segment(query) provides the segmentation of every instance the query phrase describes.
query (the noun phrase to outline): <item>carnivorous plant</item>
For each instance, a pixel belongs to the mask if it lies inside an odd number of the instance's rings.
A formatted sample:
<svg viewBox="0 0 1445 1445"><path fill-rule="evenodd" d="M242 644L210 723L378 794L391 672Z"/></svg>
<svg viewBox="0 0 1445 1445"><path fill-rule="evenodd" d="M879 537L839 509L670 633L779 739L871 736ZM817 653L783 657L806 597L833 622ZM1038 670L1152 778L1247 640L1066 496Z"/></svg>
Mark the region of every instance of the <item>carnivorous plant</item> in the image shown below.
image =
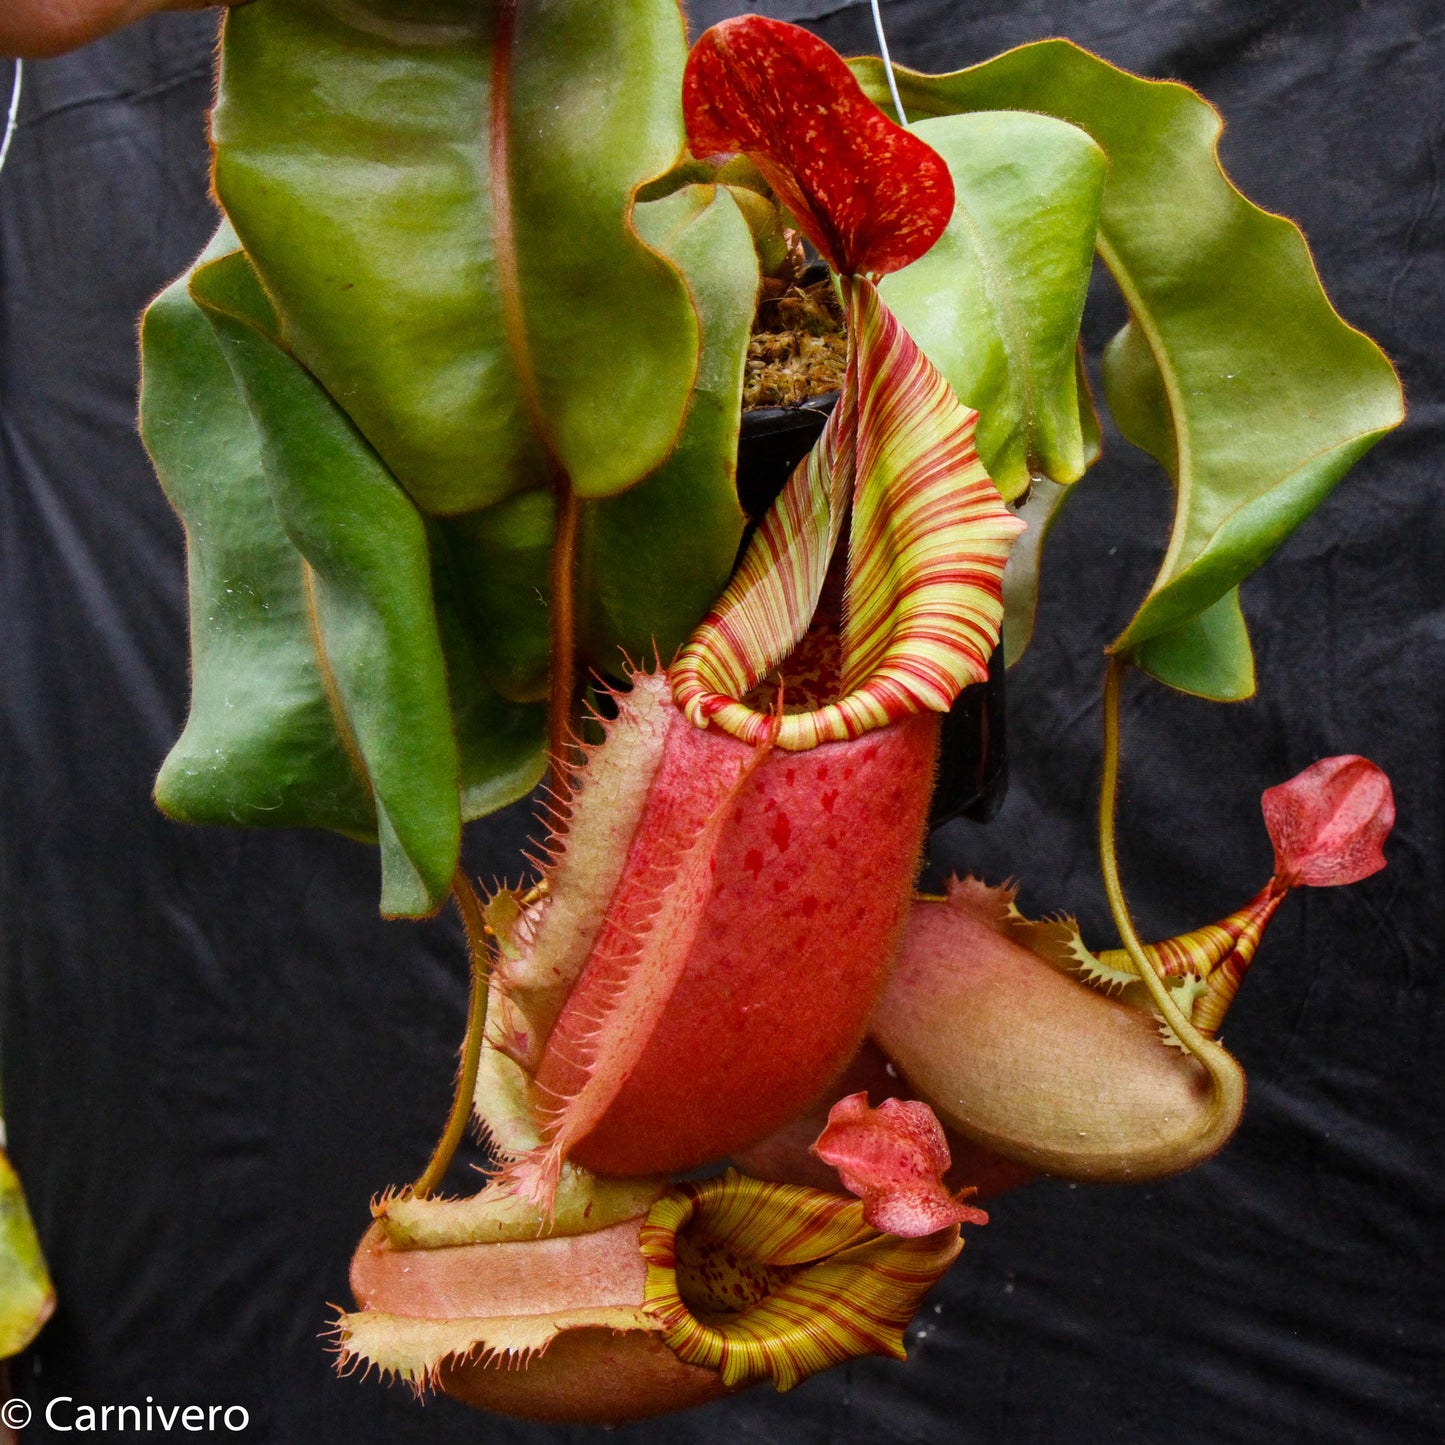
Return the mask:
<svg viewBox="0 0 1445 1445"><path fill-rule="evenodd" d="M472 993L456 1105L418 1181L381 1198L352 1266L356 1305L335 1326L341 1359L492 1409L556 1420L617 1421L697 1403L764 1379L781 1388L862 1352L903 1356L903 1328L984 1215L957 1173L981 1162L1087 1180L1137 1180L1189 1168L1225 1143L1244 1108L1244 1073L1215 1037L1268 921L1292 887L1348 884L1378 869L1394 809L1387 779L1363 757L1327 758L1263 799L1277 867L1259 896L1219 923L1146 947L1129 919L1114 857L1119 692L1129 669L1205 698L1241 699L1255 686L1238 587L1400 415L1399 384L1382 353L1329 307L1298 229L1249 205L1218 168L1218 116L1185 86L1137 79L1059 39L1023 47L954 75L897 74L898 117L880 61L844 61L803 29L749 15L687 42L676 0L430 0L266 0L227 16L212 129L221 231L144 318L143 433L189 542L193 673L191 714L156 783L159 806L188 822L326 827L377 845L386 915L424 917L454 899L470 946ZM1096 255L1122 291L1130 318L1102 356L1103 395L1122 434L1157 457L1175 483L1175 518L1160 573L1106 659L1101 857L1122 948L1085 943L1069 919L1025 920L1008 889L956 878L942 897L915 895L944 717L1001 645L1011 661L1027 646L1049 518L1099 453L1099 430L1078 331ZM734 476L749 346L760 307L783 300L836 334L838 396L819 439L770 504L745 517ZM459 864L462 826L528 794L549 773L551 819L531 883L482 895ZM470 1120L490 1139L496 1174L470 1198L438 1193ZM804 246L824 263L829 284L804 286Z"/></svg>

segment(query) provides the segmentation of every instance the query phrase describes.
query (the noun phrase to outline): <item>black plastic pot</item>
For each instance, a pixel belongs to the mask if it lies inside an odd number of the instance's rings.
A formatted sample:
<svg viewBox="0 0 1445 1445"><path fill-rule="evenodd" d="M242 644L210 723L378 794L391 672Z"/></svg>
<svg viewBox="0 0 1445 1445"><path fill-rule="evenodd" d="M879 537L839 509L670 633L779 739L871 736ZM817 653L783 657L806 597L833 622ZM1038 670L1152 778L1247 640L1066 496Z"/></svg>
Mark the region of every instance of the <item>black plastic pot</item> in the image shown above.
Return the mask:
<svg viewBox="0 0 1445 1445"><path fill-rule="evenodd" d="M987 681L963 690L945 719L931 815L932 827L958 817L986 823L996 815L1007 792L1005 700L1005 672L1001 645L991 656ZM748 535L781 491L791 473L813 447L837 401L838 393L831 393L790 408L757 408L743 413L739 440L737 482L740 501L750 520Z"/></svg>

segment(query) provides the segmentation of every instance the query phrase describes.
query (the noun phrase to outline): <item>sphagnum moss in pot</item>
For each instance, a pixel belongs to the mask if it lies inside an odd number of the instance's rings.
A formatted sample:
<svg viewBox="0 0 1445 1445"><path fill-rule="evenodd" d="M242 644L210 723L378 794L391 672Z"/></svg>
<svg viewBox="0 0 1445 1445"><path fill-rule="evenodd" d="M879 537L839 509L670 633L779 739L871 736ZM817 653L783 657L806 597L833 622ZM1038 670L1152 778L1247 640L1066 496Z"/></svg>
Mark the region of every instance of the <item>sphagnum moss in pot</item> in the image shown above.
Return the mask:
<svg viewBox="0 0 1445 1445"><path fill-rule="evenodd" d="M192 712L156 784L160 806L188 821L327 827L378 845L384 914L422 918L453 900L467 928L473 992L454 1110L420 1178L380 1199L352 1266L357 1305L336 1323L339 1358L481 1406L544 1419L616 1421L684 1407L766 1379L779 1388L861 1353L902 1356L906 1323L983 1216L969 1185L1001 1187L1038 1170L1085 1181L1153 1179L1199 1162L1228 1140L1244 1104L1244 1073L1215 1037L1270 918L1293 887L1350 883L1378 869L1394 809L1387 779L1363 757L1330 757L1264 795L1276 869L1257 897L1223 920L1151 947L1132 926L1114 860L1119 694L1130 668L1203 698L1250 694L1254 666L1236 589L1401 414L1390 363L1330 309L1296 228L1249 205L1218 169L1215 113L1183 86L1139 80L1060 40L935 78L842 59L802 29L753 16L723 23L688 49L674 0L443 3L418 16L399 0L270 0L227 17L212 130L223 230L145 318L142 430L189 539L193 668ZM941 717L1028 644L1042 542L1053 508L1097 456L1099 429L1079 353L1079 320L1096 251L1119 282L1131 316L1102 358L1103 393L1122 433L1157 456L1179 485L1164 566L1107 658L1100 854L1121 948L1019 914L1009 889L957 878L937 897L914 894L938 764ZM749 337L802 237L828 269L798 303L837 310L838 398L815 442L745 521L734 477ZM553 818L531 885L483 894L458 865L462 825L527 794L550 768ZM469 1198L439 1193L456 1145L474 1119L494 1146L496 1176Z"/></svg>

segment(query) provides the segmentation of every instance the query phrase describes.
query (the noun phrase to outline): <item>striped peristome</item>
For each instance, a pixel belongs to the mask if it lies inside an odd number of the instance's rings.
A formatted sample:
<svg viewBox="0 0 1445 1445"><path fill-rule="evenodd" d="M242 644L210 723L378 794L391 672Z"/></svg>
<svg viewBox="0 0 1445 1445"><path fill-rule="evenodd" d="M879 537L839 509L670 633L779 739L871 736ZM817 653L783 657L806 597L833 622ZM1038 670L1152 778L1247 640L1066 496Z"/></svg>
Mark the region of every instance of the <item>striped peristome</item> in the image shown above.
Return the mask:
<svg viewBox="0 0 1445 1445"><path fill-rule="evenodd" d="M844 283L852 322L859 401L848 601L843 640L845 694L856 692L877 700L883 711L873 726L925 707L945 712L963 686L986 679L989 655L997 644L1002 617L1001 579L1010 546L1025 524L1007 509L975 452L977 413L963 406L865 279L851 277Z"/></svg>
<svg viewBox="0 0 1445 1445"><path fill-rule="evenodd" d="M856 397L848 385L818 442L793 474L756 531L731 582L669 670L675 702L694 725L706 728L709 723L755 747L771 736L774 720L741 702L794 648L810 624L846 517L852 485L851 457L839 441L852 431ZM794 751L809 748L826 738L812 714L785 714L774 744Z"/></svg>
<svg viewBox="0 0 1445 1445"><path fill-rule="evenodd" d="M1257 952L1264 930L1289 890L1272 878L1267 886L1247 904L1220 921L1145 947L1144 954L1165 980L1196 978L1205 985L1194 1001L1191 1022L1206 1037L1214 1039ZM1133 962L1125 949L1113 949L1100 952L1097 959L1105 968L1123 974L1135 974Z"/></svg>
<svg viewBox="0 0 1445 1445"><path fill-rule="evenodd" d="M684 1361L718 1371L729 1389L769 1378L781 1391L832 1365L866 1354L905 1359L903 1336L924 1295L963 1249L957 1225L913 1240L883 1234L863 1223L863 1204L807 1187L759 1181L730 1170L725 1176L678 1185L653 1206L641 1231L641 1248L647 1267L643 1309L658 1325L667 1344Z"/></svg>
<svg viewBox="0 0 1445 1445"><path fill-rule="evenodd" d="M695 726L712 725L754 746L766 741L793 752L852 738L926 710L945 712L965 685L983 680L1002 623L1002 574L1011 542L1025 524L1008 510L976 454L974 436L977 414L963 405L883 303L870 279L854 276L841 279L849 327L849 354L842 397L815 449L797 469L758 529L736 575L670 669L675 701ZM844 521L851 514L842 639L843 695L822 705L772 718L742 700L791 653L809 627Z"/></svg>

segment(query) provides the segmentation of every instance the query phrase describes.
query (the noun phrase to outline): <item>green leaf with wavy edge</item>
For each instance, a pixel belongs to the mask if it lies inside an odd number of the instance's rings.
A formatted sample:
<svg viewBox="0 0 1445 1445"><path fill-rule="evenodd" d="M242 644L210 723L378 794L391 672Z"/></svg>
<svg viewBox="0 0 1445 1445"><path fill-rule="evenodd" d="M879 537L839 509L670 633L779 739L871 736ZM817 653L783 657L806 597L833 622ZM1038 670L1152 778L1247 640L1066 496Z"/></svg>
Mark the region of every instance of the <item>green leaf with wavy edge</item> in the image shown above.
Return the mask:
<svg viewBox="0 0 1445 1445"><path fill-rule="evenodd" d="M963 401L980 413L976 439L980 456L1006 500L1023 495L1035 475L1070 484L1084 474L1086 461L1077 372L1078 333L1090 276L1107 163L1102 150L1082 130L1050 117L1007 111L944 117L921 122L913 129L946 159L955 184L955 211L943 236L923 258L880 283L880 294Z"/></svg>
<svg viewBox="0 0 1445 1445"><path fill-rule="evenodd" d="M1157 433L1132 431L1130 417L1150 410L1143 367L1118 363L1143 346L1152 357L1172 427L1178 500L1169 546L1152 591L1112 649L1144 658L1143 644L1171 632L1178 635L1148 653L1150 669L1160 680L1192 690L1227 679L1207 696L1232 696L1249 669L1246 634L1226 605L1204 625L1194 621L1221 601L1322 501L1351 464L1402 418L1402 399L1393 368L1372 341L1342 321L1327 300L1298 227L1251 205L1230 183L1217 162L1220 117L1202 98L1182 85L1133 77L1065 41L1047 41L1014 50L968 70L934 78L899 70L900 91L911 118L1014 107L1051 114L1090 133L1111 159L1099 229L1099 250L1125 295L1138 342L1120 338L1105 361L1106 394L1126 436L1147 446ZM879 62L865 59L854 67L875 100L887 94Z"/></svg>
<svg viewBox="0 0 1445 1445"><path fill-rule="evenodd" d="M282 318L286 345L340 403L422 509L439 515L475 510L527 489L559 485L559 471L580 497L603 498L632 486L662 463L677 441L699 361L699 326L682 278L631 229L632 196L638 184L667 170L683 152L679 91L687 46L675 0L610 0L605 25L585 0L479 6L465 0L269 0L226 18L214 129L216 189Z"/></svg>
<svg viewBox="0 0 1445 1445"><path fill-rule="evenodd" d="M1134 662L1143 670L1183 692L1218 701L1241 701L1253 696L1256 689L1254 658L1237 588L1232 588L1223 597L1177 627L1144 640L1133 653Z"/></svg>
<svg viewBox="0 0 1445 1445"><path fill-rule="evenodd" d="M57 1301L21 1183L5 1152L0 1149L0 1359L8 1359L30 1345L53 1312Z"/></svg>
<svg viewBox="0 0 1445 1445"><path fill-rule="evenodd" d="M207 314L257 425L268 486L288 535L306 562L305 576L326 681L341 733L365 765L376 807L383 876L382 907L390 915L429 913L447 895L460 844L459 757L451 723L442 648L435 616L424 520L373 451L312 377L276 343L277 319L243 252L199 266L190 280L191 295Z"/></svg>
<svg viewBox="0 0 1445 1445"><path fill-rule="evenodd" d="M141 431L165 492L183 523L187 544L191 653L191 700L186 726L162 767L156 783L156 802L168 814L185 822L261 826L321 826L359 837L374 836L375 816L366 782L343 748L319 670L301 559L279 520L263 473L259 436L211 327L188 293L189 271L152 302L142 323ZM211 260L235 248L235 236L224 226L201 260Z"/></svg>
<svg viewBox="0 0 1445 1445"><path fill-rule="evenodd" d="M259 433L211 325L188 292L189 271L152 303L142 323L141 430L164 488L182 521L187 541L192 649L192 697L186 727L163 765L155 787L158 806L181 821L224 825L325 827L369 842L376 839L376 818L364 761L342 741L319 653L303 559L281 524L265 474ZM433 577L460 768L460 815L476 818L527 793L543 772L545 710L511 705L487 686L452 602L452 582L443 564ZM234 253L238 241L224 223L197 265Z"/></svg>
<svg viewBox="0 0 1445 1445"><path fill-rule="evenodd" d="M1006 666L1012 666L1025 653L1034 633L1043 551L1064 503L1073 495L1073 488L1041 476L1033 481L1028 497L1014 506L1028 527L1012 547L1003 580L1004 605L1003 640ZM1094 406L1080 342L1076 350L1077 395L1084 468L1092 467L1103 452L1099 417Z"/></svg>
<svg viewBox="0 0 1445 1445"><path fill-rule="evenodd" d="M549 490L532 490L477 511L433 520L433 532L438 541L436 557L444 559L453 582L455 602L466 634L476 640L477 664L490 684L504 696L523 703L547 699L550 664L551 553L555 534L556 496Z"/></svg>
<svg viewBox="0 0 1445 1445"><path fill-rule="evenodd" d="M1006 666L1012 666L1027 648L1034 630L1043 548L1061 506L1070 494L1070 488L1041 477L1033 485L1026 500L1014 509L1027 525L1011 550L1002 583L1004 604L1002 632Z"/></svg>
<svg viewBox="0 0 1445 1445"><path fill-rule="evenodd" d="M194 822L318 824L360 836L375 836L364 758L349 761L319 668L300 555L277 518L262 470L259 437L210 326L181 281L167 292L147 319L145 431L188 530L193 584L196 694L189 727L163 770L160 801L174 815ZM583 616L595 611L599 621L583 630L600 665L617 666L620 647L639 660L672 651L726 579L743 523L733 484L738 405L756 268L746 226L726 192L700 186L657 206L657 243L675 249L708 323L704 378L679 448L660 471L627 496L585 506L581 558ZM551 495L534 492L474 516L430 521L432 534L490 521L527 505L542 518L529 539L514 532L479 567L475 551L457 556L434 535L431 552L438 621L460 753L462 818L476 817L525 793L542 772L543 708L508 704L487 685L492 658L514 636L506 612L530 608L545 688L546 568L551 539ZM500 586L502 609L482 618L458 600L482 578ZM251 297L251 322L276 341L275 321L259 295ZM255 396L269 432L287 423L261 396ZM293 424L289 445L307 447L312 422ZM207 255L224 255L236 244L229 232ZM221 646L214 641L218 625L230 624ZM255 577L257 549L269 570ZM255 605L237 610L233 593Z"/></svg>
<svg viewBox="0 0 1445 1445"><path fill-rule="evenodd" d="M306 563L304 577L318 641L319 667L343 740L364 769L374 797L382 865L382 912L414 917L434 910L446 896L459 854L463 781L475 791L478 779L464 779L442 639L435 608L425 521L381 461L316 381L277 342L277 320L244 254L237 252L196 268L190 292L209 319L257 425L266 478L282 524ZM525 790L538 772L524 745L522 766L509 779L493 780L493 791ZM477 688L462 696L468 710L479 705Z"/></svg>
<svg viewBox="0 0 1445 1445"><path fill-rule="evenodd" d="M1253 653L1236 585L1200 613L1138 645L1133 654L1135 664L1179 690L1214 700L1235 701L1252 697L1256 687ZM1177 484L1178 447L1170 406L1159 369L1138 328L1131 321L1109 342L1104 361L1105 375L1111 378L1115 420L1124 434L1155 458Z"/></svg>
<svg viewBox="0 0 1445 1445"><path fill-rule="evenodd" d="M488 681L484 660L494 639L477 637L464 627L456 600L459 584L433 541L431 548L434 598L459 756L460 815L463 823L485 816L526 796L545 774L547 715L544 703L520 704L503 696Z"/></svg>

